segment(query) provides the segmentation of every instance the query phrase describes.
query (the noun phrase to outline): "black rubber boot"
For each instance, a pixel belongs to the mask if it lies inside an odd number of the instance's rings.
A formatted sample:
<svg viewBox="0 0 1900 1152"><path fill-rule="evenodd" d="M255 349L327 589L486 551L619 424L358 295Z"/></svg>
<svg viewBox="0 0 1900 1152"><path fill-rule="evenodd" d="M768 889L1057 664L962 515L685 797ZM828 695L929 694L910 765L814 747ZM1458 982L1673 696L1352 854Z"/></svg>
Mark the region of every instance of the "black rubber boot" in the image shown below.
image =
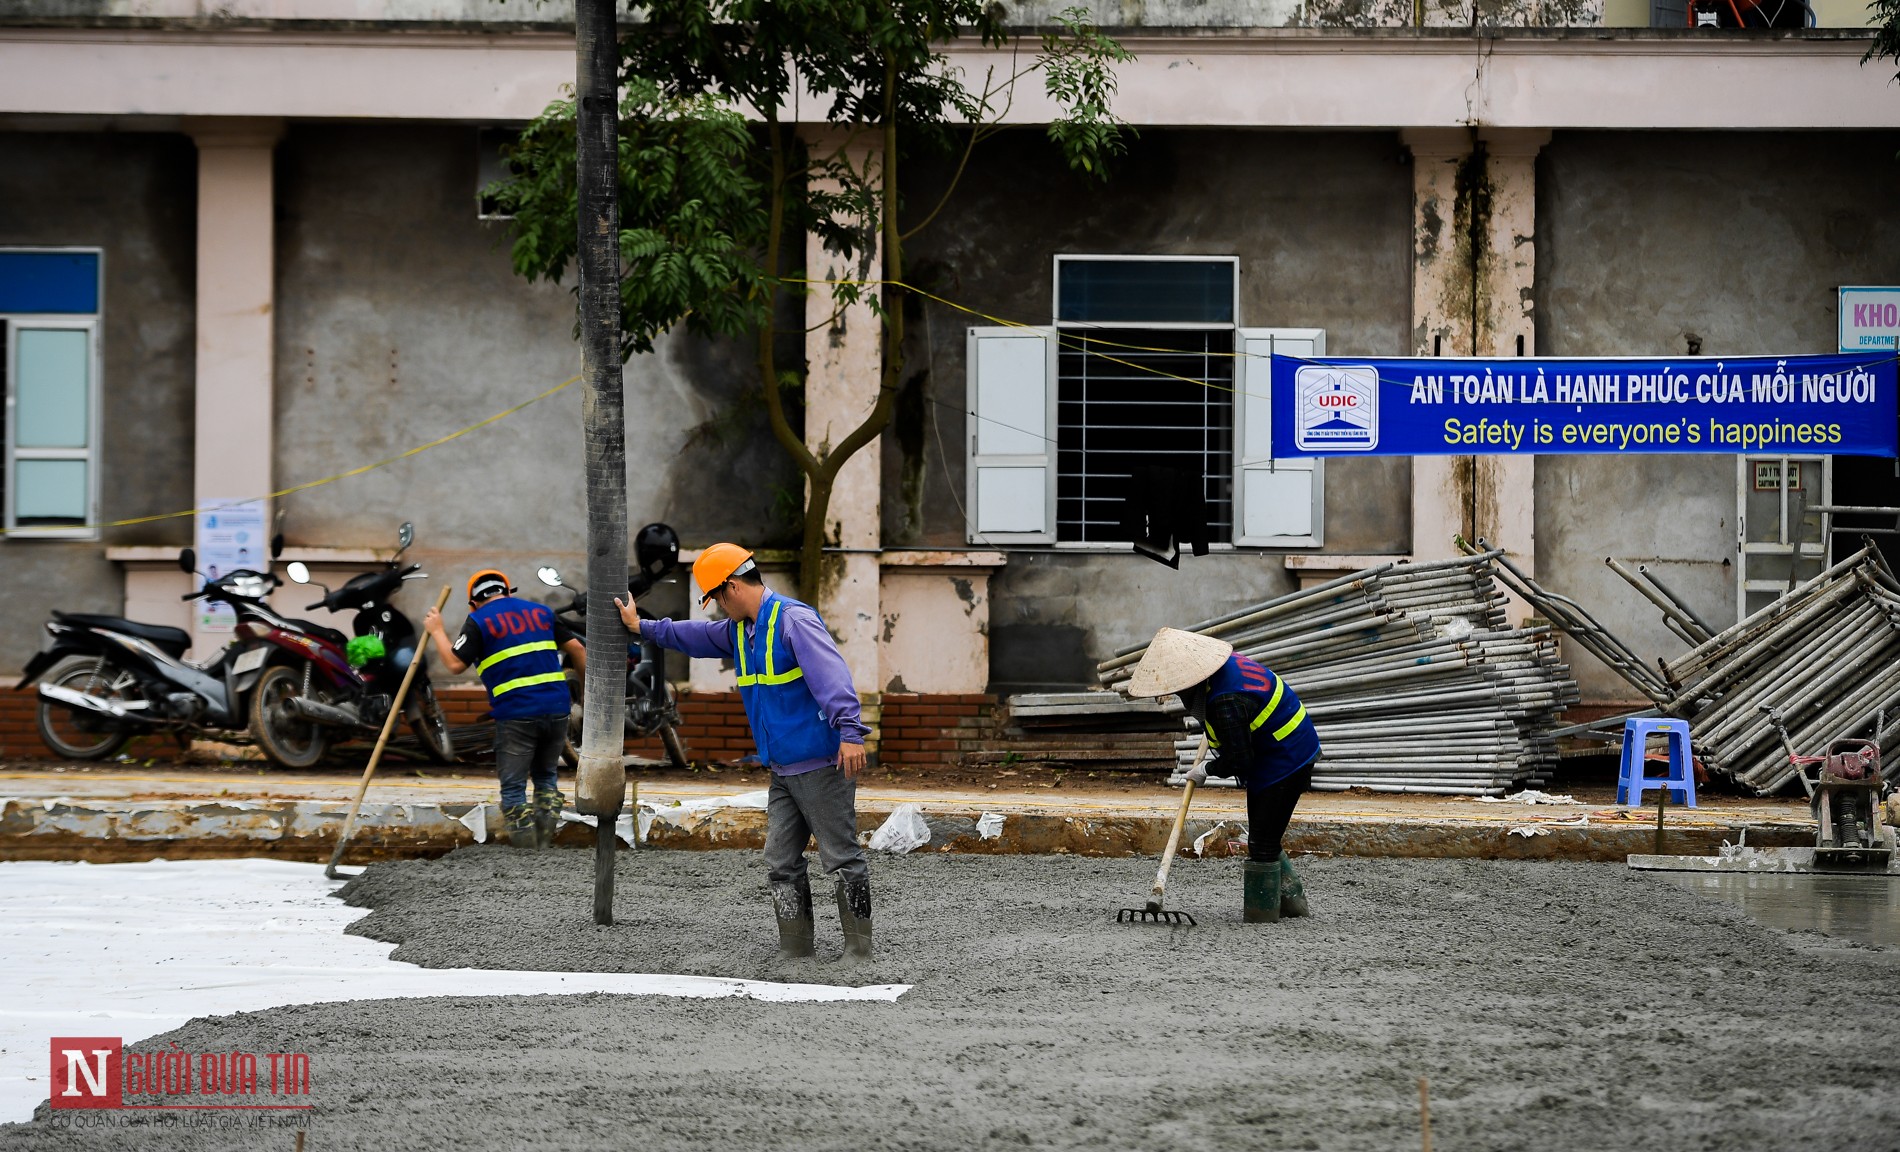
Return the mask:
<svg viewBox="0 0 1900 1152"><path fill-rule="evenodd" d="M1280 908L1282 917L1294 918L1309 916L1309 906L1304 893L1303 884L1294 869L1288 854L1282 850L1278 859L1280 874L1281 897Z"/></svg>
<svg viewBox="0 0 1900 1152"><path fill-rule="evenodd" d="M809 881L801 879L795 882L782 882L770 884L771 894L778 925L780 955L789 958L811 957L815 954L813 905Z"/></svg>
<svg viewBox="0 0 1900 1152"><path fill-rule="evenodd" d="M1279 860L1263 861L1249 859L1242 862L1243 882L1243 920L1249 923L1274 923L1280 920L1282 912L1281 868Z"/></svg>
<svg viewBox="0 0 1900 1152"><path fill-rule="evenodd" d="M837 882L836 891L839 914L845 942L845 954L848 959L868 962L873 956L871 899L868 879L847 880L840 878Z"/></svg>
<svg viewBox="0 0 1900 1152"><path fill-rule="evenodd" d="M533 851L539 847L534 811L531 805L524 804L518 807L503 809L503 815L510 845L514 848Z"/></svg>
<svg viewBox="0 0 1900 1152"><path fill-rule="evenodd" d="M557 789L537 789L534 794L533 819L536 831L536 846L543 849L551 847L560 822L560 815L565 805L565 796Z"/></svg>

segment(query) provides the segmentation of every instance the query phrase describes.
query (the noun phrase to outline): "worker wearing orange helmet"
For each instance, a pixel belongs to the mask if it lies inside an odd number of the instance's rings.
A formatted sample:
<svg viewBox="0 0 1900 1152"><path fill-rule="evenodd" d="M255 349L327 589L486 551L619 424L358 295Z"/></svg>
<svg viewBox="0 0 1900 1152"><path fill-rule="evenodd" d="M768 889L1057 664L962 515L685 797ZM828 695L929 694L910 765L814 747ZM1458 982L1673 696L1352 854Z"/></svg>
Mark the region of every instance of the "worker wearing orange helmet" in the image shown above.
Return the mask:
<svg viewBox="0 0 1900 1152"><path fill-rule="evenodd" d="M565 650L577 668L585 668L585 650L580 640L546 606L515 597L506 574L486 568L470 578L467 589L470 613L454 643L449 641L440 612L432 607L422 622L444 666L453 674L474 665L489 695L496 726L496 764L504 819L512 847L545 848L551 844L565 800L558 787L558 762L566 740L571 698L559 655ZM531 778L535 792L531 806L526 791Z"/></svg>
<svg viewBox="0 0 1900 1152"><path fill-rule="evenodd" d="M624 623L640 637L697 658L732 659L738 687L760 758L771 770L764 855L784 956L811 956L815 952L812 898L805 854L807 839L816 837L824 870L837 877L836 894L848 957L868 960L873 950L868 864L856 838L855 783L865 761L863 742L869 730L861 721L858 698L848 667L816 610L766 587L751 553L735 544L719 543L704 550L694 563L693 574L703 604L716 602L726 620L641 620L632 598L615 601Z"/></svg>

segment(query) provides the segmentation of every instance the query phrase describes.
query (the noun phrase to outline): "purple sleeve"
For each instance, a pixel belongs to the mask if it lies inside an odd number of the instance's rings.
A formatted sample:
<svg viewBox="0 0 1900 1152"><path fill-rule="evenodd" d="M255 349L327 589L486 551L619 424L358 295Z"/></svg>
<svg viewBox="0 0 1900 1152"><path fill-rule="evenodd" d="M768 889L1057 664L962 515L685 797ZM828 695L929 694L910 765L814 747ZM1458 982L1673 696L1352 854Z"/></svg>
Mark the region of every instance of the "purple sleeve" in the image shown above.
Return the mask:
<svg viewBox="0 0 1900 1152"><path fill-rule="evenodd" d="M730 621L694 620L680 621L662 619L642 621L642 636L662 647L682 652L692 658L727 658L733 656L732 639L732 625Z"/></svg>
<svg viewBox="0 0 1900 1152"><path fill-rule="evenodd" d="M860 720L860 707L849 669L831 637L814 612L787 610L782 620L785 642L803 671L805 683L826 722L839 732L845 743L862 744L870 729Z"/></svg>

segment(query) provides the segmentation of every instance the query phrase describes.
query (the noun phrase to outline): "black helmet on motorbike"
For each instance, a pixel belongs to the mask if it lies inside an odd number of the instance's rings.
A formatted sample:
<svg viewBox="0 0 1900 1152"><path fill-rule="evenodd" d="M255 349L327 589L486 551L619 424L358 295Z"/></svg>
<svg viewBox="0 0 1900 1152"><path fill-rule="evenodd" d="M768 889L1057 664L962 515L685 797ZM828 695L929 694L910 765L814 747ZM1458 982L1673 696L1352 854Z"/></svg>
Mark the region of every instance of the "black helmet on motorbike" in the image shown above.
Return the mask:
<svg viewBox="0 0 1900 1152"><path fill-rule="evenodd" d="M637 568L652 580L663 576L677 565L680 547L678 536L670 526L662 523L651 523L640 529L635 540L634 551Z"/></svg>

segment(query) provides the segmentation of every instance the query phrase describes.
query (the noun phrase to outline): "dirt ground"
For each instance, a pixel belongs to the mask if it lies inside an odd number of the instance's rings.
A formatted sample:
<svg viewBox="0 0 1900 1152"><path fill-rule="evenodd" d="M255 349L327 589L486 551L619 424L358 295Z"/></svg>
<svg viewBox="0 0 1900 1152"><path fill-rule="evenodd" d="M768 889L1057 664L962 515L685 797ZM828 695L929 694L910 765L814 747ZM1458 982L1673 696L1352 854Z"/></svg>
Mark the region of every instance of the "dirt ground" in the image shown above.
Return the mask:
<svg viewBox="0 0 1900 1152"><path fill-rule="evenodd" d="M865 969L841 964L835 912L820 905L818 960L779 962L756 852L641 852L620 857L618 925L591 924L589 856L577 850L525 855L490 846L373 867L344 893L373 912L351 930L400 944L395 957L422 965L667 972L837 983L913 983L897 1003L799 1004L599 996L363 1002L287 1008L196 1022L140 1048L313 1052L317 1071L308 1150L337 1148L954 1149L1022 1147L1148 1149L1417 1149L1419 1076L1429 1077L1435 1149L1900 1149L1899 1058L1889 1041L1900 1018L1900 952L1760 927L1734 908L1613 865L1342 859L1303 860L1314 917L1265 926L1240 924L1238 863L1183 861L1169 902L1201 917L1195 930L1115 924L1113 912L1145 891L1151 861L935 855L874 860L880 959ZM291 1133L52 1128L43 1107L35 1123L0 1128L0 1148L291 1148Z"/></svg>

